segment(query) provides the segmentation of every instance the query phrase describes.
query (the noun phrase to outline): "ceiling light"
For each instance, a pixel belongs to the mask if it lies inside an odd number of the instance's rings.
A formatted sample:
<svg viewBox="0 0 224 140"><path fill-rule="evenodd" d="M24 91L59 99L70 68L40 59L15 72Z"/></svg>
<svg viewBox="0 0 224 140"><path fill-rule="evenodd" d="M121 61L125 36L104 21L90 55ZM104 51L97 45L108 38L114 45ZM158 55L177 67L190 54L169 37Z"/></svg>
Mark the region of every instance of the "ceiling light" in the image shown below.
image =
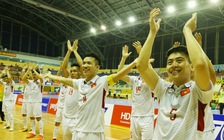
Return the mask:
<svg viewBox="0 0 224 140"><path fill-rule="evenodd" d="M121 21L117 20L115 23L117 26L121 26L122 25Z"/></svg>
<svg viewBox="0 0 224 140"><path fill-rule="evenodd" d="M197 4L195 0L190 0L192 1L189 1L187 5L188 5L188 8L195 8Z"/></svg>
<svg viewBox="0 0 224 140"><path fill-rule="evenodd" d="M128 18L129 22L131 22L131 23L135 21L136 19L132 16Z"/></svg>
<svg viewBox="0 0 224 140"><path fill-rule="evenodd" d="M106 26L105 25L101 25L101 29L104 30L106 30Z"/></svg>
<svg viewBox="0 0 224 140"><path fill-rule="evenodd" d="M167 11L170 13L172 13L176 10L174 6L172 5L171 5L167 7Z"/></svg>
<svg viewBox="0 0 224 140"><path fill-rule="evenodd" d="M95 28L91 28L90 30L93 34L94 32L95 34L96 30Z"/></svg>

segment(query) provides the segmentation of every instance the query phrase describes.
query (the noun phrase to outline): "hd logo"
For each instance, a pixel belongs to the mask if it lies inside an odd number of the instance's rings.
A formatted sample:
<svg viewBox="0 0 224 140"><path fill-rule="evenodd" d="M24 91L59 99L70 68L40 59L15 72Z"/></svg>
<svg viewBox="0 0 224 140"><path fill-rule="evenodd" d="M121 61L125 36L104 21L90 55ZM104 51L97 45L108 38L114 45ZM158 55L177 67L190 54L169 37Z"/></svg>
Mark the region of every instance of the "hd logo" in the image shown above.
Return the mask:
<svg viewBox="0 0 224 140"><path fill-rule="evenodd" d="M224 116L222 115L218 115L214 114L213 117L214 117L215 131L214 131L216 138L216 140L224 140Z"/></svg>

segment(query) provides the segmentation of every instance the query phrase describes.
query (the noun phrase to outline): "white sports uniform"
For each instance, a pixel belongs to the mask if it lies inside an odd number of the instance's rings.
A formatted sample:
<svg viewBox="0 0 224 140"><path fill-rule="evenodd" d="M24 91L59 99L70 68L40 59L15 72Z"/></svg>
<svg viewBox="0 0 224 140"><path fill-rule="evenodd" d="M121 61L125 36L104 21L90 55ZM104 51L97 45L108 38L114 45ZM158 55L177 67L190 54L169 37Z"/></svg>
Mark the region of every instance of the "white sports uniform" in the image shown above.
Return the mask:
<svg viewBox="0 0 224 140"><path fill-rule="evenodd" d="M198 140L198 132L205 132L206 130L210 130L214 129L213 120L212 116L209 117L206 111L206 105L210 103L213 95L213 87L208 91L203 91L198 88L194 81L190 81L178 87L169 82L164 81L164 80L160 78L153 92L156 94L159 100L159 109L157 122L154 134L153 140L162 140L160 139L169 140L178 140L182 139L189 140ZM205 128L205 123L209 122L208 126ZM207 120L205 120L204 115L207 116Z"/></svg>
<svg viewBox="0 0 224 140"><path fill-rule="evenodd" d="M131 133L131 139L136 140L148 140L152 139L153 135L154 125L154 100L153 95L151 91L147 85L141 77L135 76L129 76L130 80L129 82L132 86L132 106L131 125L130 129Z"/></svg>
<svg viewBox="0 0 224 140"><path fill-rule="evenodd" d="M13 130L14 128L14 118L12 112L12 111L14 104L14 97L13 95L15 83L12 79L12 82L10 83L3 82L1 78L0 81L3 83L4 87L4 94L3 99L2 110L6 116L7 120L7 126L10 126L10 129Z"/></svg>
<svg viewBox="0 0 224 140"><path fill-rule="evenodd" d="M88 140L105 140L104 131L104 112L105 98L106 92L108 89L108 85L107 78L109 77L105 76L100 77L97 75L90 81L86 82L85 79L73 79L73 85L75 89L78 89L79 93L79 109L77 115L77 121L73 137L73 140L81 140L79 139Z"/></svg>
<svg viewBox="0 0 224 140"><path fill-rule="evenodd" d="M60 88L60 91L57 103L57 109L56 113L55 122L61 122L62 120L62 113L64 106L64 98L65 94L64 96L65 90L65 86L62 85Z"/></svg>
<svg viewBox="0 0 224 140"><path fill-rule="evenodd" d="M63 117L62 123L63 133L63 139L66 140L71 140L75 125L76 121L76 115L78 111L78 95L79 97L78 91L73 88L69 86L65 86L63 89L64 95L64 100Z"/></svg>
<svg viewBox="0 0 224 140"><path fill-rule="evenodd" d="M42 117L42 93L43 87L41 82L39 81L41 80L35 80L37 81L31 80L27 80L29 81L30 89L31 87L31 92L29 94L29 98L27 102L28 104L27 113L28 117Z"/></svg>
<svg viewBox="0 0 224 140"><path fill-rule="evenodd" d="M22 112L21 110L22 114L27 114L27 108L28 104L27 103L29 100L29 95L31 91L31 88L29 84L25 84L25 87L23 95Z"/></svg>
<svg viewBox="0 0 224 140"><path fill-rule="evenodd" d="M12 113L12 109L14 105L14 97L13 95L15 83L12 79L12 83L11 84L9 83L3 82L1 78L1 82L2 82L4 86L4 90L3 103L2 111L6 113L12 114L10 113Z"/></svg>

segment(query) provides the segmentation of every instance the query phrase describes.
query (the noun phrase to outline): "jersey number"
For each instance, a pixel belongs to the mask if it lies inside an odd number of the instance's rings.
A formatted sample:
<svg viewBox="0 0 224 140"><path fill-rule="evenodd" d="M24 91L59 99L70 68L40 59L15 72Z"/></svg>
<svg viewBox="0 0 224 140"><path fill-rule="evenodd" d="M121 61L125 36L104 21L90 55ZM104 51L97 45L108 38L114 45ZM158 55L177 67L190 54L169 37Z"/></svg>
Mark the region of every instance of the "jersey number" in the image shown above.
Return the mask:
<svg viewBox="0 0 224 140"><path fill-rule="evenodd" d="M172 113L174 112L178 109L172 109L170 112L170 114L174 115L170 117L170 120L173 121L176 119L176 114Z"/></svg>

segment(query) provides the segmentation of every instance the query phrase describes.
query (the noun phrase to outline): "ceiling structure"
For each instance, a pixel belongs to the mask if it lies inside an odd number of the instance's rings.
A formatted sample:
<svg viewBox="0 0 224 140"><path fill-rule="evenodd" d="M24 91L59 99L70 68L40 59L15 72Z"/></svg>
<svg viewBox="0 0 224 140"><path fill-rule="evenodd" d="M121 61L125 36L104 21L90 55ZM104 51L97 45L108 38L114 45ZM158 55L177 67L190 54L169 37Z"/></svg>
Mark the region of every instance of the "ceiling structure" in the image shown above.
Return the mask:
<svg viewBox="0 0 224 140"><path fill-rule="evenodd" d="M195 0L198 2L198 6L193 9L187 9L186 4L187 0L0 0L1 7L0 8L0 17L7 18L27 26L41 34L53 42L59 47L61 47L65 44L67 39L73 40L75 39L79 39L79 53L82 55L87 52L95 52L105 59L105 48L112 47L119 45L121 46L129 42L140 40L144 41L148 34L149 29L148 22L149 14L150 10L156 7L160 8L161 12L159 18L162 18L161 27L158 36L163 36L169 34L181 33L184 24L190 17L193 12L198 12L198 27L201 29L215 27L224 27L224 0L218 0L220 1L218 5L213 5L207 0ZM173 15L166 12L166 7L171 4L174 4L177 10ZM115 27L115 20L121 20L123 24L121 27ZM137 20L133 23L129 23L127 17L134 16ZM102 31L99 26L103 23L107 27L106 31ZM94 34L89 31L91 27L96 28L96 33Z"/></svg>

